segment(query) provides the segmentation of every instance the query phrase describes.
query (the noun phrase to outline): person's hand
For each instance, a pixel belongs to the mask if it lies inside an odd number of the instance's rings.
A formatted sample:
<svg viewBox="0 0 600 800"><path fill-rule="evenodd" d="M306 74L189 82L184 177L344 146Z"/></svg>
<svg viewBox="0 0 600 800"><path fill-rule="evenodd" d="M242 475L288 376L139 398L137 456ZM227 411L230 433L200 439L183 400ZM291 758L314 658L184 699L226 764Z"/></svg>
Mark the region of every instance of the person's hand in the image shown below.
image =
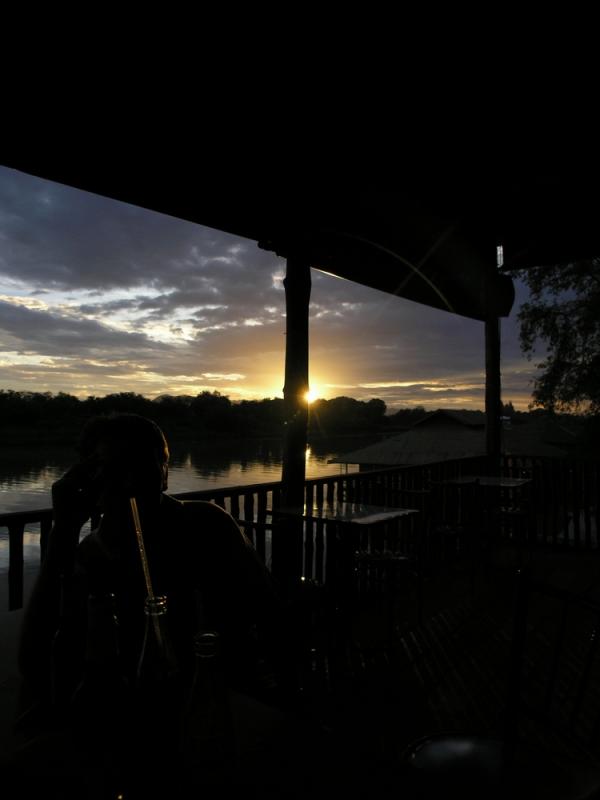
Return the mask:
<svg viewBox="0 0 600 800"><path fill-rule="evenodd" d="M98 529L86 536L78 545L76 558L78 567L85 572L91 593L101 591L114 590L120 554L117 547L112 547L113 543L107 540Z"/></svg>
<svg viewBox="0 0 600 800"><path fill-rule="evenodd" d="M52 499L55 525L80 530L83 525L97 509L98 498L101 490L99 485L102 469L97 459L88 459L73 466L58 480L52 485Z"/></svg>

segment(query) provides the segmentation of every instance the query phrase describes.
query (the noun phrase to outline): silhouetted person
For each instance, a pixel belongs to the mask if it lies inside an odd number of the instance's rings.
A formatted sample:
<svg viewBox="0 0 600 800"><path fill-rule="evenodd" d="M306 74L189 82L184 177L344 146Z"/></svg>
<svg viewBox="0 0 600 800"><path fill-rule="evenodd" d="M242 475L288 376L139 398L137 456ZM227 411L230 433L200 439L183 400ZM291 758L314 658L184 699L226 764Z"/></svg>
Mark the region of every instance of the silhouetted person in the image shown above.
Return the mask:
<svg viewBox="0 0 600 800"><path fill-rule="evenodd" d="M167 494L169 446L155 422L132 413L95 418L84 428L79 445L80 461L52 486L54 520L45 558L24 617L18 662L23 679L20 730L27 743L10 768L21 782L28 758L44 786L46 797L84 797L94 783L94 757L68 726L56 721L56 681L51 680L53 668L67 684L66 695L71 695L81 675L86 639L88 598L114 594L118 621L118 643L125 680L134 683L145 631L144 605L148 594L129 499L135 496L155 595L165 595L168 602L168 626L183 685L188 685L194 668L193 635L201 625L218 631L221 644L220 667L225 684L229 688L240 747L247 747L258 766L262 747L272 748L268 758L277 760L276 749L290 729L290 718L277 708L288 673L284 618L270 574L232 517L215 504L197 501L181 502ZM53 666L51 655L55 633L68 619L67 663ZM79 542L81 528L88 519L101 519L95 530ZM160 736L176 736L179 732L159 731Z"/></svg>

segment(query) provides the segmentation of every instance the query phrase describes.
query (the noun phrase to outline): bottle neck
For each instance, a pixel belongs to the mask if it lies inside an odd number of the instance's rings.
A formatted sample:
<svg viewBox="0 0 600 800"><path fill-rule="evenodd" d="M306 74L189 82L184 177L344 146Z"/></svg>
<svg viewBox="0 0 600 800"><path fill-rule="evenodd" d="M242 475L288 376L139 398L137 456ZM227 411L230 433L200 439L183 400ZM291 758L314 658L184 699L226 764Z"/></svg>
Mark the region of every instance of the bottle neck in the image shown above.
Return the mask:
<svg viewBox="0 0 600 800"><path fill-rule="evenodd" d="M146 675L150 681L170 679L177 671L177 664L167 623L167 600L165 596L146 597L144 612L146 619L145 634L137 672L138 682L144 682Z"/></svg>
<svg viewBox="0 0 600 800"><path fill-rule="evenodd" d="M215 631L211 630L201 630L196 633L193 640L194 652L196 660L213 661L219 656L221 646L219 634Z"/></svg>
<svg viewBox="0 0 600 800"><path fill-rule="evenodd" d="M167 612L167 598L163 595L157 595L152 597L147 597L145 601L144 612L147 618L149 617L156 618L166 616Z"/></svg>

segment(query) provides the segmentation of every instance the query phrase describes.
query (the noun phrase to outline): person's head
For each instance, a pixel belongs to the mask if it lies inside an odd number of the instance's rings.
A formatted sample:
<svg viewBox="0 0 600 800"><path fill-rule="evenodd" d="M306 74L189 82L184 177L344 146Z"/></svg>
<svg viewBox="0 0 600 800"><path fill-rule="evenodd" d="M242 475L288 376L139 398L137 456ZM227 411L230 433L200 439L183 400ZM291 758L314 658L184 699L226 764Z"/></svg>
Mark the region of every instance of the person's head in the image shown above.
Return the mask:
<svg viewBox="0 0 600 800"><path fill-rule="evenodd" d="M135 414L121 413L95 417L88 421L81 434L78 449L82 459L97 464L95 479L102 486L100 501L106 492L118 495L134 496L142 500L158 496L167 488L169 449L164 435L158 425L148 418Z"/></svg>

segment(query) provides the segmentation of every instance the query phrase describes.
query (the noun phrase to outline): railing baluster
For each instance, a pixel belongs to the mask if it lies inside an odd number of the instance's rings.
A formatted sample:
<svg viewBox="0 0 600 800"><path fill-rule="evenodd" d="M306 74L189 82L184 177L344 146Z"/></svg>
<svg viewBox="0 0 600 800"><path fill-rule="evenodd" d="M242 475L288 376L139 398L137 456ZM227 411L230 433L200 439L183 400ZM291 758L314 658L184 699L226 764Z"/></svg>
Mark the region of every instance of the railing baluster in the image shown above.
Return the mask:
<svg viewBox="0 0 600 800"><path fill-rule="evenodd" d="M243 504L244 508L244 519L250 522L255 522L254 511L254 491L244 493L244 500ZM250 532L254 530L252 526L247 528ZM254 535L251 536L253 543L255 542L255 537Z"/></svg>
<svg viewBox="0 0 600 800"><path fill-rule="evenodd" d="M255 533L255 546L258 554L264 562L267 560L266 541L266 530L268 503L268 495L267 491L259 491L257 493L257 508L256 515L257 525Z"/></svg>
<svg viewBox="0 0 600 800"><path fill-rule="evenodd" d="M267 492L265 491L257 491L257 521L261 523L265 523L267 514L268 505Z"/></svg>
<svg viewBox="0 0 600 800"><path fill-rule="evenodd" d="M281 506L281 487L279 483L277 486L272 489L272 508L275 509Z"/></svg>
<svg viewBox="0 0 600 800"><path fill-rule="evenodd" d="M317 506L322 506L324 497L324 487L323 482L318 482L316 486L316 502Z"/></svg>
<svg viewBox="0 0 600 800"><path fill-rule="evenodd" d="M225 496L224 493L220 492L216 492L214 495L214 503L224 509L226 508L225 500Z"/></svg>
<svg viewBox="0 0 600 800"><path fill-rule="evenodd" d="M239 494L236 492L232 494L230 500L230 512L234 519L240 519L240 511Z"/></svg>
<svg viewBox="0 0 600 800"><path fill-rule="evenodd" d="M23 607L23 602L24 567L23 550L23 542L25 523L14 522L8 525L9 537L9 568L8 577L9 589L8 610L12 611Z"/></svg>
<svg viewBox="0 0 600 800"><path fill-rule="evenodd" d="M314 494L315 490L314 483L310 482L306 487L306 508L311 509L314 505Z"/></svg>
<svg viewBox="0 0 600 800"><path fill-rule="evenodd" d="M335 482L330 479L326 479L327 497L327 505L333 506L335 502L334 498L334 494Z"/></svg>

